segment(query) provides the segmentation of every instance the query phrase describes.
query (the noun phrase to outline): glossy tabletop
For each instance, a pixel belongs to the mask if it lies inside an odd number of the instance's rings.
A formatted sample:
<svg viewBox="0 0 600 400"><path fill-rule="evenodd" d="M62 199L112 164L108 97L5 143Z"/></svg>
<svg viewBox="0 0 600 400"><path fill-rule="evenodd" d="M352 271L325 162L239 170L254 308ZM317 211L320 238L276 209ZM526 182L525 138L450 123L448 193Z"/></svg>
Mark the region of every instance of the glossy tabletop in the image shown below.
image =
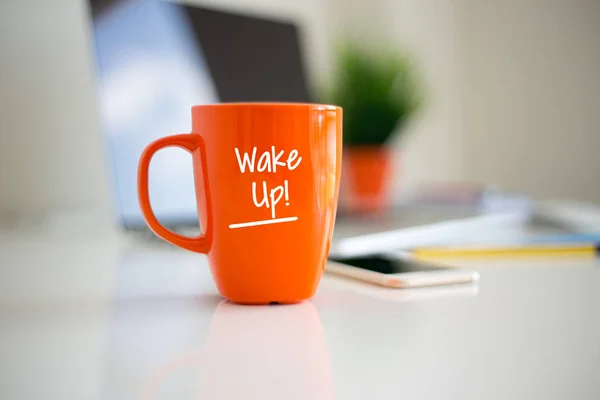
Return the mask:
<svg viewBox="0 0 600 400"><path fill-rule="evenodd" d="M529 262L470 262L480 270L481 280L476 286L391 291L326 275L314 299L292 306L238 306L222 300L216 291L204 256L162 246L143 245L115 234L64 235L28 232L0 235L0 398L5 399L505 399L599 399L600 395L600 269L598 261L583 258Z"/></svg>

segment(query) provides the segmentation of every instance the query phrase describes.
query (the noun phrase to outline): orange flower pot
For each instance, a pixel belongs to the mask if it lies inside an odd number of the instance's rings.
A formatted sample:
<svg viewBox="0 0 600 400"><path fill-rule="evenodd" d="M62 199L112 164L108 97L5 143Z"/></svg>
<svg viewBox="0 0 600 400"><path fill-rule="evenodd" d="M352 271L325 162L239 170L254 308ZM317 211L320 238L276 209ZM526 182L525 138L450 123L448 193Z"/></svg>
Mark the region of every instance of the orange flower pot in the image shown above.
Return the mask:
<svg viewBox="0 0 600 400"><path fill-rule="evenodd" d="M392 152L386 147L378 146L344 148L343 157L343 169L342 176L345 199L345 207L349 212L370 213L383 211L389 204L390 196L389 192L391 180Z"/></svg>

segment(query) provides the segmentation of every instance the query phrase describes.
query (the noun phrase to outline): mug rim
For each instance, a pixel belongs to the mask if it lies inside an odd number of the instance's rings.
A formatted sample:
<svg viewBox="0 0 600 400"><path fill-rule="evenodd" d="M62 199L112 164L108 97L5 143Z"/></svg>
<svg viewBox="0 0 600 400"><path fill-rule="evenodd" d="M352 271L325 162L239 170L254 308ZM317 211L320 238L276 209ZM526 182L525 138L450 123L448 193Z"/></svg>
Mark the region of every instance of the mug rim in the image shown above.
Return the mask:
<svg viewBox="0 0 600 400"><path fill-rule="evenodd" d="M219 103L212 103L202 104L191 106L192 110L207 108L229 108L233 107L256 108L309 108L313 109L334 111L343 110L340 106L331 105L329 104L311 103L289 102L223 102Z"/></svg>

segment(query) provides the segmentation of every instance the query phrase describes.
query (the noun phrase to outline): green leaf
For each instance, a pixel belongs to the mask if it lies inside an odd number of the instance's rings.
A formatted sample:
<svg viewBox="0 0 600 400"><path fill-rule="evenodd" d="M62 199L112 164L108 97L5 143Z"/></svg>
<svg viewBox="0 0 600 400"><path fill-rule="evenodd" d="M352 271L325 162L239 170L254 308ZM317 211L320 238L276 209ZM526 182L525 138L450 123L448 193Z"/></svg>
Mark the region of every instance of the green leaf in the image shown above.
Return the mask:
<svg viewBox="0 0 600 400"><path fill-rule="evenodd" d="M337 67L333 85L329 91L326 101L341 106L344 110L344 142L347 146L370 145L382 145L402 126L419 111L423 102L423 95L417 71L411 59L406 55L399 52L381 51L368 51L350 43L340 48L337 60Z"/></svg>

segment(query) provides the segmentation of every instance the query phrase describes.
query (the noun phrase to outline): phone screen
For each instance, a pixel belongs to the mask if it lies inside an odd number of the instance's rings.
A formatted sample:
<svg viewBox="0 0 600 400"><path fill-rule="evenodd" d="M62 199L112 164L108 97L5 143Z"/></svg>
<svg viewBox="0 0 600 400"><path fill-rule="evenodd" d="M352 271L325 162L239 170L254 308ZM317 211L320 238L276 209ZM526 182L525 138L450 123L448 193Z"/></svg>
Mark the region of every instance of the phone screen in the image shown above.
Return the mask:
<svg viewBox="0 0 600 400"><path fill-rule="evenodd" d="M394 274L425 271L446 270L450 268L428 264L412 260L386 257L381 255L369 255L371 256L349 257L331 257L330 260L340 263L367 270L385 274Z"/></svg>

